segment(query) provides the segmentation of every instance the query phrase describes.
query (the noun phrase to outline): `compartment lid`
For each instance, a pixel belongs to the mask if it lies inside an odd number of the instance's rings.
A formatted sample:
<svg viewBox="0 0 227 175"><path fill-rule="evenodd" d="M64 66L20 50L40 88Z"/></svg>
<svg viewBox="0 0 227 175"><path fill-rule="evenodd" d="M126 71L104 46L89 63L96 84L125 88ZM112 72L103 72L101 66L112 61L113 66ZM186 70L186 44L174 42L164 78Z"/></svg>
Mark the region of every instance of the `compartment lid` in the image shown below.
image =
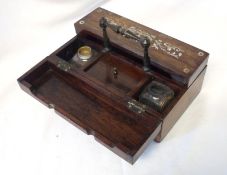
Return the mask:
<svg viewBox="0 0 227 175"><path fill-rule="evenodd" d="M147 36L151 41L151 45L149 49L149 54L152 65L165 72L173 79L180 83L185 85L190 86L207 64L209 54L202 50L180 41L157 31L147 27L123 17L111 12L101 8L98 8L74 24L77 33L83 30L89 31L101 37L102 37L102 30L99 25L99 20L103 17L107 18L111 22L121 26L139 34L140 35ZM112 43L121 46L121 47L130 51L137 55L142 59L143 55L143 50L140 44L133 40L121 36L110 30L108 30L108 35Z"/></svg>

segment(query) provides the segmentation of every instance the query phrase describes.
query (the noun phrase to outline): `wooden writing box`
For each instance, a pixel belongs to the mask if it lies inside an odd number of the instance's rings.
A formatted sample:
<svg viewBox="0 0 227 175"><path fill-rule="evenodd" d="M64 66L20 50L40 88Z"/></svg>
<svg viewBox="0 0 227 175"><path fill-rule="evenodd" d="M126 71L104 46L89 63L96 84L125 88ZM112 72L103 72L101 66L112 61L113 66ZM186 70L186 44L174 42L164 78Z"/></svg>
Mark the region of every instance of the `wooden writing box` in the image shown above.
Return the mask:
<svg viewBox="0 0 227 175"><path fill-rule="evenodd" d="M87 134L92 134L98 141L130 163L134 163L144 150L151 140L159 142L163 139L192 101L200 91L205 73L208 59L208 53L149 28L108 11L98 8L86 16L75 24L77 35L61 47L47 57L18 79L18 83L22 89L50 108L54 108L56 112L79 128Z"/></svg>

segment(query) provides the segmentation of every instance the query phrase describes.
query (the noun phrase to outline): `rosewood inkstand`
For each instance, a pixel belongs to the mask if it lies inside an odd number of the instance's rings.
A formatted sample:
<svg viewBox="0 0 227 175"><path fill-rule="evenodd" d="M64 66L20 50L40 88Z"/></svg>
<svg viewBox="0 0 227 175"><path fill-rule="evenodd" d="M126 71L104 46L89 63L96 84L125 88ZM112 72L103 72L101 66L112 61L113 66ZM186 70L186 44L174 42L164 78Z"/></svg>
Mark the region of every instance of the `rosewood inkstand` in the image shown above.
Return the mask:
<svg viewBox="0 0 227 175"><path fill-rule="evenodd" d="M54 52L48 56L18 79L18 83L22 89L45 105L50 108L54 108L57 113L87 134L94 136L96 140L127 161L133 164L152 140L159 142L163 139L200 91L201 89L207 65L208 57L208 53L185 43L113 13L101 8L98 8L74 24L77 35Z"/></svg>

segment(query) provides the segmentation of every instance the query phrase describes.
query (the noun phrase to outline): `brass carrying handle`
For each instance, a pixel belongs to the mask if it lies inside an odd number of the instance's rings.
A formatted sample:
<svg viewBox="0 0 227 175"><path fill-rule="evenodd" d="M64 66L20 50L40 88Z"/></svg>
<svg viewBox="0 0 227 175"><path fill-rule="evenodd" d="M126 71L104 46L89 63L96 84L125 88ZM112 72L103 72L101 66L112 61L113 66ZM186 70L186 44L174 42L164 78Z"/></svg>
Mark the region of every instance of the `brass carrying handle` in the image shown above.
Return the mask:
<svg viewBox="0 0 227 175"><path fill-rule="evenodd" d="M110 51L111 49L110 41L107 32L107 27L111 28L110 29L118 34L122 35L124 37L132 39L136 41L140 42L141 45L144 49L143 68L145 72L150 71L150 59L148 54L148 50L150 45L150 40L148 37L144 36L139 36L135 33L126 28L121 26L114 23L109 22L105 17L102 17L99 22L99 24L102 29L103 33L104 51Z"/></svg>

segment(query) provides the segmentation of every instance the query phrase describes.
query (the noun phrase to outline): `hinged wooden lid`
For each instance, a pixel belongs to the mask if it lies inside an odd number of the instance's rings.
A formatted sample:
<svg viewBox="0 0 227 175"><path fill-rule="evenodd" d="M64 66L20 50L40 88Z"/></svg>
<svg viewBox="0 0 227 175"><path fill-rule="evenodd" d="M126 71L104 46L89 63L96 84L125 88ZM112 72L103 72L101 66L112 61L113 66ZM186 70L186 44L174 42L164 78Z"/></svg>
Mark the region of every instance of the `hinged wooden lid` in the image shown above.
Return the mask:
<svg viewBox="0 0 227 175"><path fill-rule="evenodd" d="M139 34L146 36L151 40L151 45L149 49L149 53L151 60L151 64L169 74L171 78L175 80L179 83L190 86L207 64L209 54L206 52L173 38L164 34L132 21L123 17L101 8L98 8L83 18L79 21L75 23L75 28L77 33L83 30L89 31L101 37L102 37L102 31L99 25L99 21L101 17L105 17L113 23L115 23L136 32ZM119 45L123 48L129 50L142 58L143 54L143 50L141 46L133 40L123 37L108 29L108 35L112 43Z"/></svg>

